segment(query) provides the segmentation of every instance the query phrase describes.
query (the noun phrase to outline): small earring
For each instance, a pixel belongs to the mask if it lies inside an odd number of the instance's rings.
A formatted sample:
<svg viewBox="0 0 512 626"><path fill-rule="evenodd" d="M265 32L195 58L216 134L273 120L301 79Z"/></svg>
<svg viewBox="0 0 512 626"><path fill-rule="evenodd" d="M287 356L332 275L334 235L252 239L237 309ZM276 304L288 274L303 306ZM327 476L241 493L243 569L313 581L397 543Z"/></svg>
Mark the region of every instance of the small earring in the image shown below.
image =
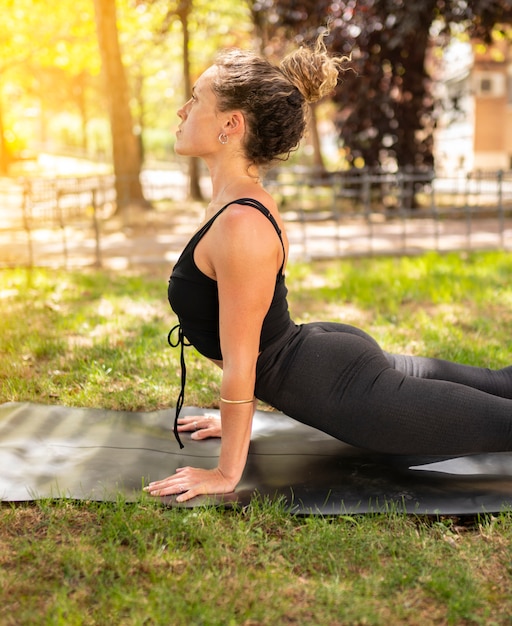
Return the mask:
<svg viewBox="0 0 512 626"><path fill-rule="evenodd" d="M228 136L223 132L221 132L218 137L219 142L224 145L228 143Z"/></svg>

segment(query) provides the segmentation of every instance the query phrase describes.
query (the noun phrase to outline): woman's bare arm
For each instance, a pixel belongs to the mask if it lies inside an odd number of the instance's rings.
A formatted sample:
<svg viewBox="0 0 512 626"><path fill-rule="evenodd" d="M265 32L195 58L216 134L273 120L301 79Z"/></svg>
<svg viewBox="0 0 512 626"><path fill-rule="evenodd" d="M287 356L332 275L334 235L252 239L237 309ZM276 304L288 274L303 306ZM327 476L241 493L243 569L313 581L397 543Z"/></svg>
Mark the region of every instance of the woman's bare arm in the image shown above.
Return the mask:
<svg viewBox="0 0 512 626"><path fill-rule="evenodd" d="M219 218L204 241L203 255L209 262L218 284L219 300L220 339L223 358L223 372L220 397L229 400L251 400L254 396L256 369L262 324L273 297L277 272L282 258L282 252L274 228L266 218L252 208L235 205ZM201 494L224 493L233 491L240 480L246 463L251 433L254 403L234 404L221 402L222 443L218 465L213 471L189 467L178 469L174 475L156 483L152 483L145 489L154 495L180 494L177 501L184 501Z"/></svg>

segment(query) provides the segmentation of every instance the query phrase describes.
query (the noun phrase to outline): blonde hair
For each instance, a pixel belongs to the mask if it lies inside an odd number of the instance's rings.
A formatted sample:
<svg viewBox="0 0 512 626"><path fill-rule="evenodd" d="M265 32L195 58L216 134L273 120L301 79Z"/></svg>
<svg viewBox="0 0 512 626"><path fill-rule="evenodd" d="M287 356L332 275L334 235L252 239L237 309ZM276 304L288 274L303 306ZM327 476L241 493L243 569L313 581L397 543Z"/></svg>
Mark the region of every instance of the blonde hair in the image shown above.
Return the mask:
<svg viewBox="0 0 512 626"><path fill-rule="evenodd" d="M251 52L234 49L223 52L217 58L218 76L212 81L212 88L217 97L217 106L220 111L242 110L246 120L246 133L243 146L248 159L256 165L270 165L277 160L286 160L297 147L304 134L307 123L308 103L313 103L332 93L336 86L340 69L346 58L330 57L325 46L324 39L327 33L323 32L318 38L313 49L303 47L287 55L277 66Z"/></svg>
<svg viewBox="0 0 512 626"><path fill-rule="evenodd" d="M329 31L325 30L317 39L314 49L302 47L292 52L282 59L280 67L285 76L295 85L308 103L313 103L328 95L332 94L336 87L340 71L343 65L348 59L347 57L331 57L328 53L324 41Z"/></svg>

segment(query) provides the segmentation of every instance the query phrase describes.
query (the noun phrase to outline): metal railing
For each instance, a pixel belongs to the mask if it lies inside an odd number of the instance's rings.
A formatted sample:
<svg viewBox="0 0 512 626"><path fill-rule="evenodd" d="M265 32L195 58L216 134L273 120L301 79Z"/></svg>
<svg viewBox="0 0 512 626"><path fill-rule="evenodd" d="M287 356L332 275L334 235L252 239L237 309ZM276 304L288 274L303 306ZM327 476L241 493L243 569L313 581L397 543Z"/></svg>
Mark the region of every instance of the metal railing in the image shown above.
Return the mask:
<svg viewBox="0 0 512 626"><path fill-rule="evenodd" d="M278 171L269 182L268 186L278 200L285 220L301 224L302 230L297 246L305 257L381 254L409 254L427 250L470 250L494 248L506 249L512 246L512 171L479 172L436 175L429 171L418 172L404 171L394 173L365 170L327 173L296 168Z"/></svg>
<svg viewBox="0 0 512 626"><path fill-rule="evenodd" d="M278 170L265 183L275 196L287 223L292 257L308 258L381 254L410 254L426 250L469 250L512 247L512 171L508 171L434 176L432 172L403 171L395 173L370 171L320 172L310 168L287 168ZM104 266L105 256L116 254L136 255L140 263L145 261L140 250L130 250L130 235L124 236L123 251L116 250L115 238L106 232L115 208L115 180L113 176L90 176L86 177L32 178L0 181L0 266L29 266L50 264L65 267L76 265L78 252L82 263ZM187 180L179 171L153 171L143 172L141 179L145 198L152 202L184 200ZM168 258L179 251L166 249L181 246L183 239L174 241L170 235L152 247L152 258ZM197 221L191 217L190 224L183 226L183 232L195 230ZM175 203L169 203L168 214L176 210ZM147 211L147 223L151 224L152 212ZM172 231L173 222L170 218L166 227Z"/></svg>

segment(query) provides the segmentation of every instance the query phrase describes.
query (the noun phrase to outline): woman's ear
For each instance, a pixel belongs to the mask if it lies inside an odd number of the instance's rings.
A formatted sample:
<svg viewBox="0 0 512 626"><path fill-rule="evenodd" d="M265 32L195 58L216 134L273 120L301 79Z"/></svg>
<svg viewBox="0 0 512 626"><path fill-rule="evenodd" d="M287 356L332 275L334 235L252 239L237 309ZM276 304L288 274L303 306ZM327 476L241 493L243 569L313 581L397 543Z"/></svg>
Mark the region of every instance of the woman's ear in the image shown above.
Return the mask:
<svg viewBox="0 0 512 626"><path fill-rule="evenodd" d="M243 114L239 111L232 111L229 115L224 125L224 132L229 135L235 135L239 134L242 135L245 131L245 120Z"/></svg>

